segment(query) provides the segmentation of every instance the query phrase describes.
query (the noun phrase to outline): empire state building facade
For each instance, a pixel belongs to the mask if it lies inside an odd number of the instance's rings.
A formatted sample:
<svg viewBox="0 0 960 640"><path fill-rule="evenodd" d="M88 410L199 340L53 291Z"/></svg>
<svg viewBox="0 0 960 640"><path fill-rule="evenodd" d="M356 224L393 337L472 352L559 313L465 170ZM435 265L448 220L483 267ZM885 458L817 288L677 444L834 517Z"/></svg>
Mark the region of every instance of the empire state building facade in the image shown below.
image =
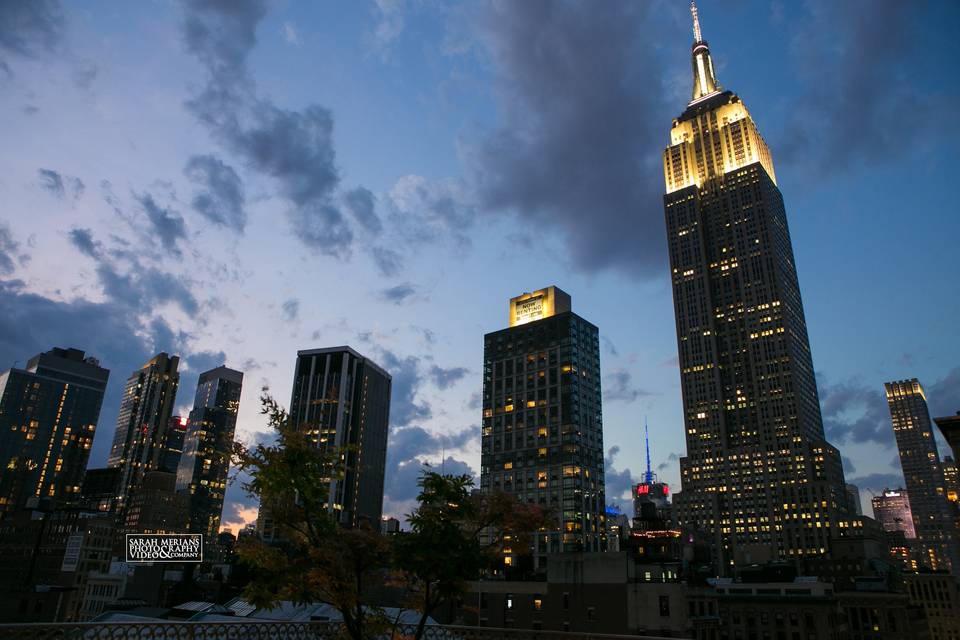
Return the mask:
<svg viewBox="0 0 960 640"><path fill-rule="evenodd" d="M670 146L664 151L665 208L682 385L687 455L680 460L682 489L675 497L675 517L683 528L709 537L721 575L729 573L734 564L790 559L799 564L828 552L830 537L848 510L839 452L825 440L805 320L783 199L777 185L771 154L747 108L738 96L717 83L707 42L702 39L695 5L691 5L694 21L692 100L682 115L673 121Z"/></svg>

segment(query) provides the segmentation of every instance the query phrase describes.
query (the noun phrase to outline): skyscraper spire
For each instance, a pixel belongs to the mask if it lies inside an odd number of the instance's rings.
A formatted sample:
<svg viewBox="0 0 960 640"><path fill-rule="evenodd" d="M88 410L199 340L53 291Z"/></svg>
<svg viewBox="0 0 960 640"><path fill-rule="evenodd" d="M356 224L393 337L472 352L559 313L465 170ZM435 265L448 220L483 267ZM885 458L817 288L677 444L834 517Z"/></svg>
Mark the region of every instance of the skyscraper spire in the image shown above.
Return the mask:
<svg viewBox="0 0 960 640"><path fill-rule="evenodd" d="M703 40L699 20L698 11L695 2L691 1L690 9L693 21L694 42L692 48L692 62L694 79L692 97L693 102L703 97L717 92L721 88L715 77L712 60L707 42Z"/></svg>
<svg viewBox="0 0 960 640"><path fill-rule="evenodd" d="M650 454L649 437L647 421L645 416L645 432L646 454L646 471L644 476L644 480L647 484L651 484L653 481L653 476L651 468Z"/></svg>
<svg viewBox="0 0 960 640"><path fill-rule="evenodd" d="M690 9L692 15L693 21L693 27L694 39L695 43L703 42L699 21L698 15L698 11L694 0L691 0Z"/></svg>

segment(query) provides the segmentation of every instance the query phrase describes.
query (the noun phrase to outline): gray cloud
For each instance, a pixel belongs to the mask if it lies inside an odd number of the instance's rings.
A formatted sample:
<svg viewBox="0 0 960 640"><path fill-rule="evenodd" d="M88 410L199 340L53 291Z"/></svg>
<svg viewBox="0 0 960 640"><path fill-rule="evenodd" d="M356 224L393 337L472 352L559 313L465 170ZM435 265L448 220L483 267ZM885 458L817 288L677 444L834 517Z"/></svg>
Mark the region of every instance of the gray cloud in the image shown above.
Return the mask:
<svg viewBox="0 0 960 640"><path fill-rule="evenodd" d="M414 286L409 283L405 283L384 289L379 292L379 297L383 300L397 305L401 305L410 299L416 292Z"/></svg>
<svg viewBox="0 0 960 640"><path fill-rule="evenodd" d="M345 193L344 198L347 208L359 224L370 233L376 235L382 231L382 224L376 212L376 199L371 191L363 187L358 187Z"/></svg>
<svg viewBox="0 0 960 640"><path fill-rule="evenodd" d="M105 295L113 302L135 313L149 312L151 307L159 304L170 303L177 305L187 314L196 315L199 310L199 303L191 290L192 282L184 277L161 271L154 267L142 264L131 252L121 251L115 252L132 261L127 273L122 273L117 262L110 259L103 250L101 243L96 240L89 229L75 228L68 233L68 239L80 252L94 260L96 266L95 270Z"/></svg>
<svg viewBox="0 0 960 640"><path fill-rule="evenodd" d="M93 83L99 73L99 67L94 63L88 60L84 60L79 62L74 69L72 74L74 82L79 88L88 91L92 88Z"/></svg>
<svg viewBox="0 0 960 640"><path fill-rule="evenodd" d="M420 359L413 356L401 357L387 349L378 349L378 363L392 375L391 405L390 416L392 426L407 426L414 422L428 420L432 415L430 404L423 400L417 401L417 394L424 381L424 377L420 370Z"/></svg>
<svg viewBox="0 0 960 640"><path fill-rule="evenodd" d="M855 163L888 162L933 139L943 139L945 133L957 134L958 128L952 111L958 94L951 83L940 83L937 90L925 92L914 83L898 82L897 77L915 75L917 62L912 55L926 45L917 20L919 14L912 5L894 0L867 2L840 2L818 0L806 3L809 13L799 24L792 47L797 72L795 76L805 87L791 109L793 119L789 122L779 148L782 160L801 163L814 174L831 173ZM948 3L938 4L927 5L927 11L947 10ZM902 122L911 122L911 136L902 136ZM939 57L918 64L941 64Z"/></svg>
<svg viewBox="0 0 960 640"><path fill-rule="evenodd" d="M254 496L249 495L240 488L241 484L249 479L248 476L237 476L239 475L231 472L231 481L227 491L228 496L225 501L221 519L223 523L244 521L244 515L241 510L253 508L259 508L259 499ZM236 536L240 531L231 532Z"/></svg>
<svg viewBox="0 0 960 640"><path fill-rule="evenodd" d="M846 479L852 484L856 485L862 492L866 491L868 495L880 493L884 488L899 488L904 486L904 480L902 474L897 472L885 473L878 472Z"/></svg>
<svg viewBox="0 0 960 640"><path fill-rule="evenodd" d="M397 275L402 268L403 264L402 258L399 253L391 249L380 246L374 246L371 251L376 266L381 274L386 277L392 277Z"/></svg>
<svg viewBox="0 0 960 640"><path fill-rule="evenodd" d="M353 233L350 227L338 209L332 206L317 202L290 210L288 215L295 237L312 249L331 256L343 258L349 255L353 239Z"/></svg>
<svg viewBox="0 0 960 640"><path fill-rule="evenodd" d="M405 24L405 0L375 0L378 18L373 30L367 36L368 45L372 53L377 55L384 60L388 59L393 45L403 32Z"/></svg>
<svg viewBox="0 0 960 640"><path fill-rule="evenodd" d="M299 316L300 303L298 299L292 298L283 302L282 307L282 313L283 317L286 322L294 322Z"/></svg>
<svg viewBox="0 0 960 640"><path fill-rule="evenodd" d="M264 2L252 0L225 3L198 1L185 4L184 39L188 51L197 57L206 68L209 77L202 91L187 102L187 106L225 147L243 159L250 168L277 181L282 195L292 203L288 213L295 236L311 249L337 257L348 257L353 239L352 229L332 200L340 181L332 139L333 119L328 109L314 104L298 111L281 109L257 94L245 61L256 43L255 30L267 11Z"/></svg>
<svg viewBox="0 0 960 640"><path fill-rule="evenodd" d="M70 196L75 200L80 198L85 190L85 184L77 177L63 175L53 169L39 168L38 172L40 179L40 186L54 196L60 199L64 199L69 189Z"/></svg>
<svg viewBox="0 0 960 640"><path fill-rule="evenodd" d="M841 456L842 463L844 474L845 476L852 475L856 473L856 468L853 462L849 457L845 456Z"/></svg>
<svg viewBox="0 0 960 640"><path fill-rule="evenodd" d="M632 374L624 369L617 369L608 374L604 377L603 394L605 400L610 401L620 401L628 403L634 402L639 398L653 395L652 393L641 389L632 384Z"/></svg>
<svg viewBox="0 0 960 640"><path fill-rule="evenodd" d="M167 303L172 303L178 306L188 315L196 315L199 309L199 303L191 291L187 280L183 277L160 271L151 267L132 268L128 274L122 274L117 271L114 265L106 261L100 261L96 270L105 294L113 300L134 310L146 311L148 306Z"/></svg>
<svg viewBox="0 0 960 640"><path fill-rule="evenodd" d="M469 237L466 233L474 223L477 213L473 195L469 186L459 179L429 180L421 176L408 175L399 179L388 194L391 219L407 243L421 243L450 237L461 247L470 245Z"/></svg>
<svg viewBox="0 0 960 640"><path fill-rule="evenodd" d="M186 237L186 228L183 218L169 208L165 208L158 205L151 194L146 193L133 195L146 215L154 232L160 241L158 244L161 251L172 251L179 254L178 242Z"/></svg>
<svg viewBox="0 0 960 640"><path fill-rule="evenodd" d="M444 368L434 365L429 368L429 374L435 385L441 390L445 390L450 388L457 382L464 378L470 371L463 367Z"/></svg>
<svg viewBox="0 0 960 640"><path fill-rule="evenodd" d="M629 467L618 470L615 466L615 460L621 449L617 446L613 446L608 449L604 462L605 468L605 490L607 503L618 507L625 513L632 513L632 500L621 497L631 491L632 485L636 482Z"/></svg>
<svg viewBox="0 0 960 640"><path fill-rule="evenodd" d="M436 335L433 331L428 328L414 325L411 325L411 329L413 329L416 333L420 334L426 344L431 345L435 344L437 340Z"/></svg>
<svg viewBox="0 0 960 640"><path fill-rule="evenodd" d="M887 405L881 386L877 388L868 387L856 380L835 384L827 384L824 375L817 376L821 382L819 391L825 432L828 439L835 444L874 442L891 448L895 443Z"/></svg>
<svg viewBox="0 0 960 640"><path fill-rule="evenodd" d="M480 392L474 392L470 397L467 402L467 408L475 411L479 411L482 407L482 400Z"/></svg>
<svg viewBox="0 0 960 640"><path fill-rule="evenodd" d="M467 427L451 434L443 433L433 433L419 426L409 426L391 430L388 452L399 461L404 461L419 457L425 457L440 453L445 450L459 450L480 439L480 426L473 426Z"/></svg>
<svg viewBox="0 0 960 640"><path fill-rule="evenodd" d="M269 368L276 367L277 363L273 361L258 361L253 358L248 358L241 363L240 364L240 371L249 372Z"/></svg>
<svg viewBox="0 0 960 640"><path fill-rule="evenodd" d="M925 389L928 400L930 411L933 417L951 416L960 411L960 366L952 369L942 378Z"/></svg>
<svg viewBox="0 0 960 640"><path fill-rule="evenodd" d="M399 515L407 505L403 504L414 499L418 492L417 481L422 471L428 468L448 474L455 475L465 474L473 477L477 474L468 464L444 453L453 450L461 449L479 439L479 426L471 426L451 434L430 432L418 425L391 430L388 449L386 474L390 480L385 487L386 510ZM436 461L437 456L443 456L442 461Z"/></svg>
<svg viewBox="0 0 960 640"><path fill-rule="evenodd" d="M193 209L215 225L226 227L242 234L248 217L245 208L246 198L242 181L234 169L215 156L211 155L194 155L188 161L184 169L185 175L201 189L195 194L191 202Z"/></svg>
<svg viewBox="0 0 960 640"><path fill-rule="evenodd" d="M68 234L68 238L73 245L82 253L90 258L99 259L101 254L101 247L100 243L94 240L92 232L89 228L74 228Z"/></svg>
<svg viewBox="0 0 960 640"><path fill-rule="evenodd" d="M601 335L601 340L607 353L613 356L618 356L619 353L615 345L611 339L605 335Z"/></svg>
<svg viewBox="0 0 960 640"><path fill-rule="evenodd" d="M149 334L152 338L152 350L155 352L165 351L169 353L179 353L185 350L188 342L192 338L189 334L182 330L174 331L162 316L156 316L150 320L148 324L149 328ZM182 384L180 388L186 388Z"/></svg>
<svg viewBox="0 0 960 640"><path fill-rule="evenodd" d="M4 222L0 220L0 275L9 275L13 273L15 269L20 245L14 239L11 231L8 225ZM19 259L20 263L24 261L24 256L20 254Z"/></svg>
<svg viewBox="0 0 960 640"><path fill-rule="evenodd" d="M644 277L663 274L666 250L661 207L662 185L660 153L671 114L666 108L660 62L656 58L657 39L649 35L663 30L650 2L561 3L544 0L492 4L484 22L483 37L495 65L495 87L503 117L496 128L478 140L465 142L464 153L472 180L484 208L515 213L524 223L557 230L565 242L573 266L588 271L615 268Z"/></svg>
<svg viewBox="0 0 960 640"><path fill-rule="evenodd" d="M60 4L57 0L39 0L17 1L0 1L0 49L12 53L29 58L35 58L55 52L62 41L65 22Z"/></svg>
<svg viewBox="0 0 960 640"><path fill-rule="evenodd" d="M675 463L679 463L680 458L681 454L675 452L671 452L668 456L666 462L661 463L656 466L657 470L661 472L666 470L670 468Z"/></svg>

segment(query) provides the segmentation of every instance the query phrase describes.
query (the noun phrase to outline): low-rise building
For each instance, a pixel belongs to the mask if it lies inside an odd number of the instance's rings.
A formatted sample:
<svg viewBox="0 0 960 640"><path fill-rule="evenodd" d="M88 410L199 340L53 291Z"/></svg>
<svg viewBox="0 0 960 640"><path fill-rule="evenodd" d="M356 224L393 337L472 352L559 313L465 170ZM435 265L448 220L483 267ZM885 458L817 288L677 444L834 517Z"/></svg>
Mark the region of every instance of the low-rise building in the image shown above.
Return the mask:
<svg viewBox="0 0 960 640"><path fill-rule="evenodd" d="M116 523L112 515L89 509L72 507L52 510L30 508L8 513L0 523L0 622L45 622L75 620L80 607L81 595L91 572L108 570Z"/></svg>
<svg viewBox="0 0 960 640"><path fill-rule="evenodd" d="M475 624L490 627L594 633L639 634L682 637L689 632L690 626L685 597L685 586L681 583L678 565L658 562L640 562L632 551L560 554L548 556L546 581L514 581L484 580L473 583L474 601L467 604L477 609Z"/></svg>
<svg viewBox="0 0 960 640"><path fill-rule="evenodd" d="M931 640L960 640L960 584L956 578L946 573L928 573L926 574L910 574L905 576L906 590L910 603L923 609L929 629Z"/></svg>

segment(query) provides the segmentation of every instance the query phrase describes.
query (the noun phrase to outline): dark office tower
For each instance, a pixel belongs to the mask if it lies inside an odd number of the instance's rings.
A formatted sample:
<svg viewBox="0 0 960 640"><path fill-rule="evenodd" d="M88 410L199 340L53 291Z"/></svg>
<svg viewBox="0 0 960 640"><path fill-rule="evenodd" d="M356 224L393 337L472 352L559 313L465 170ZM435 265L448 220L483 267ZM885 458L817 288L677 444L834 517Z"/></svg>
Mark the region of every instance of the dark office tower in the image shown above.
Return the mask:
<svg viewBox="0 0 960 640"><path fill-rule="evenodd" d="M176 491L190 494L189 519L189 532L205 534L204 540L213 543L219 531L241 391L243 376L241 372L221 366L200 375L193 408L190 415L176 482Z"/></svg>
<svg viewBox="0 0 960 640"><path fill-rule="evenodd" d="M79 495L109 374L94 357L85 357L84 352L76 349L53 348L30 359L24 369L12 368L0 374L0 467L0 513L21 508L29 498L49 498L58 503L77 501Z"/></svg>
<svg viewBox="0 0 960 640"><path fill-rule="evenodd" d="M121 471L118 487L118 505L121 509L142 480L144 473L162 468L166 455L167 430L169 426L179 381L179 358L162 352L132 374L126 384L117 420L116 430L108 462L108 467L119 467Z"/></svg>
<svg viewBox="0 0 960 640"><path fill-rule="evenodd" d="M885 383L886 395L917 536L923 563L935 570L945 570L960 574L960 559L957 555L956 537L947 499L944 476L924 392L917 379Z"/></svg>
<svg viewBox="0 0 960 640"><path fill-rule="evenodd" d="M177 474L155 470L146 472L127 500L123 515L123 533L141 533L139 534L183 533L187 531L190 496L176 491Z"/></svg>
<svg viewBox="0 0 960 640"><path fill-rule="evenodd" d="M347 346L298 351L289 418L297 425L312 432L320 448L348 447L345 476L342 480L330 482L330 509L343 526L356 526L363 521L378 531L381 519L392 378L385 370Z"/></svg>
<svg viewBox="0 0 960 640"><path fill-rule="evenodd" d="M169 421L163 445L164 450L162 456L159 470L169 472L176 474L178 470L183 450L187 428L188 418L183 416L173 416Z"/></svg>
<svg viewBox="0 0 960 640"><path fill-rule="evenodd" d="M687 453L681 460L681 491L673 500L679 525L708 534L720 573L729 574L734 564L772 560L801 561L828 553L831 526L849 505L838 451L825 440L806 326L783 198L777 186L771 154L747 108L737 95L721 87L716 80L707 42L701 36L695 5L691 5L694 21L692 101L672 125L670 145L663 155L666 192L664 199L681 374Z"/></svg>
<svg viewBox="0 0 960 640"><path fill-rule="evenodd" d="M863 516L859 488L852 484L847 483L845 486L848 497L848 509L852 515Z"/></svg>
<svg viewBox="0 0 960 640"><path fill-rule="evenodd" d="M105 512L114 512L117 506L121 471L119 467L87 469L82 481L80 504L85 508Z"/></svg>
<svg viewBox="0 0 960 640"><path fill-rule="evenodd" d="M543 536L536 536L535 569L544 569L546 553L601 550L606 528L598 328L572 312L570 295L553 286L510 299L510 327L484 335L484 358L481 491L502 490L515 495L521 501L557 510L557 528ZM510 565L515 558L507 553L504 561Z"/></svg>

